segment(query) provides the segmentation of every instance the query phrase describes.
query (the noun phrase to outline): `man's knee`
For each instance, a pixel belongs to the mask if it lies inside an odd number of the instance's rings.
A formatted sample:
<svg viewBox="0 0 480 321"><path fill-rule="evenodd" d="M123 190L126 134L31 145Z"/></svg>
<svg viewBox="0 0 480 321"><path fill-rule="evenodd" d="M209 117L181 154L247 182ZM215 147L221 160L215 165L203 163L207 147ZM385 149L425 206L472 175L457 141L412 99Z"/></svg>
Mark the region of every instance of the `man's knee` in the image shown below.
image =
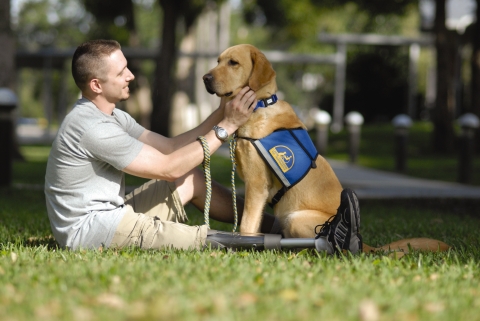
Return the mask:
<svg viewBox="0 0 480 321"><path fill-rule="evenodd" d="M195 198L202 198L205 193L205 177L203 172L199 168L195 168L180 178L175 181L176 188L181 200L183 205L187 204Z"/></svg>

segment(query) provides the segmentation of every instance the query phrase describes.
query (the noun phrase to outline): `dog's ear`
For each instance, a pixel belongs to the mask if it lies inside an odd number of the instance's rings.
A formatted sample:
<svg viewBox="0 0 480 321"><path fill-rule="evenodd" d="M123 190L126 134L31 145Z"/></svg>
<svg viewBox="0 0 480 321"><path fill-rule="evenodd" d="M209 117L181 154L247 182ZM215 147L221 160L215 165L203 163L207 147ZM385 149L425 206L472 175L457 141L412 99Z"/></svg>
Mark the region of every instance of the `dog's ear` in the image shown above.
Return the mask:
<svg viewBox="0 0 480 321"><path fill-rule="evenodd" d="M275 78L276 74L271 64L267 59L264 54L257 49L252 46L251 53L251 60L252 58L253 69L249 79L249 86L252 90L256 91L261 88L265 86Z"/></svg>

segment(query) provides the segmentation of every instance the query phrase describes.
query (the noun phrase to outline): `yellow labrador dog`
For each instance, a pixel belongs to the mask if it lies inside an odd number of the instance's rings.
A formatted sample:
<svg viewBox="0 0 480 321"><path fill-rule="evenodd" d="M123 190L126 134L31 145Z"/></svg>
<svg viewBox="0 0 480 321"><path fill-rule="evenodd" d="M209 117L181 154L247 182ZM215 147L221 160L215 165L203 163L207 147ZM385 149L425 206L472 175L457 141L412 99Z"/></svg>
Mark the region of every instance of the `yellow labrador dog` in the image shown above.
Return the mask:
<svg viewBox="0 0 480 321"><path fill-rule="evenodd" d="M236 153L239 176L245 181L245 205L240 228L241 233L259 233L264 208L267 203L274 203L274 213L281 222L284 236L288 238L313 238L315 234L315 227L326 222L331 216L335 215L340 203L341 185L329 163L321 156L312 159L312 167L302 179L287 190L279 193L285 185L260 154L258 146L251 142L263 138L280 129L307 129L299 119L292 108L287 102L277 99L276 73L263 53L253 46L244 44L228 48L218 57L218 65L203 77L207 91L220 97L225 96L232 100L244 86L248 86L256 92L257 99L264 101L265 108L257 108L248 121L237 132L238 139ZM448 245L439 241L421 238L399 241L382 247L382 249L401 249L408 250L408 244L415 248L428 250L447 249ZM276 156L284 160L287 167L290 156L287 149L275 151ZM376 249L364 244L363 250L368 252Z"/></svg>

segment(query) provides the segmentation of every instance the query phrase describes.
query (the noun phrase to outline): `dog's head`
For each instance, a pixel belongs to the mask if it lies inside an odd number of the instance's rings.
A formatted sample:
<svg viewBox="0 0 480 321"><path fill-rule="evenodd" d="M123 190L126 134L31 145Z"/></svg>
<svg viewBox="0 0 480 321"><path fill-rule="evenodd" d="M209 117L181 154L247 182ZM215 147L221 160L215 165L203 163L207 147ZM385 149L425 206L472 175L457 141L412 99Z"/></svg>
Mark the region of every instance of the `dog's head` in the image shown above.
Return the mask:
<svg viewBox="0 0 480 321"><path fill-rule="evenodd" d="M258 91L268 86L268 91L270 95L276 92L275 72L263 53L254 46L246 44L242 44L228 48L218 57L218 65L202 77L207 91L211 94L215 94L220 97L224 96L233 98L244 87L248 85L251 89L257 92L257 98L264 98L259 96Z"/></svg>

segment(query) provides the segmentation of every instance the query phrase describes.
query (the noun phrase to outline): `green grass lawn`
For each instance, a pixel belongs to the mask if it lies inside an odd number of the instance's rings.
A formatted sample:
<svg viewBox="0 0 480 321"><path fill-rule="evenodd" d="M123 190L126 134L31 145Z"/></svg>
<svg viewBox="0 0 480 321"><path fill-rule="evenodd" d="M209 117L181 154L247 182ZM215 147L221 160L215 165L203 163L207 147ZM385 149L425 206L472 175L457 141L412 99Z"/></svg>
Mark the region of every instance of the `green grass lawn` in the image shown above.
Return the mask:
<svg viewBox="0 0 480 321"><path fill-rule="evenodd" d="M8 189L0 193L0 320L308 320L312 319L345 320L480 320L480 241L478 217L460 213L454 216L448 208L439 211L422 208L393 208L387 204L368 204L362 208L362 234L366 243L376 245L407 237L426 236L440 239L455 247L447 253L411 253L399 259L387 254L331 257L311 251L289 252L207 251L195 252L166 250L162 251L142 251L138 249L85 251L67 251L56 248L52 239L44 205L43 191ZM192 224L201 224L203 219L199 212L188 208ZM226 227L213 222L211 227L220 229Z"/></svg>
<svg viewBox="0 0 480 321"><path fill-rule="evenodd" d="M399 259L388 253L334 257L310 250L296 251L235 252L206 250L193 252L168 250L158 251L142 251L137 249L84 251L66 251L58 248L51 235L42 188L49 147L32 146L21 149L27 161L14 163L14 181L17 187L0 189L0 320L281 320L480 320L480 213L476 207L459 204L427 204L369 201L362 202L362 233L365 244L382 245L401 238L424 236L442 240L453 247L449 252L439 253L414 252ZM379 148L362 143L361 163L374 162L375 158L369 150L377 151L379 164L387 169L388 150L379 141L388 141L388 136L377 129ZM229 186L230 160L213 156L213 177ZM347 159L341 152L340 135L333 136L328 156ZM189 224L203 224L203 215L188 205ZM453 160L418 155L435 164L438 172L445 172L439 167ZM231 225L211 221L212 228L230 230ZM412 171L423 173L417 160L411 160ZM128 176L126 185L138 185L143 181ZM369 137L369 129L364 129L364 136ZM411 147L421 152L423 147Z"/></svg>

